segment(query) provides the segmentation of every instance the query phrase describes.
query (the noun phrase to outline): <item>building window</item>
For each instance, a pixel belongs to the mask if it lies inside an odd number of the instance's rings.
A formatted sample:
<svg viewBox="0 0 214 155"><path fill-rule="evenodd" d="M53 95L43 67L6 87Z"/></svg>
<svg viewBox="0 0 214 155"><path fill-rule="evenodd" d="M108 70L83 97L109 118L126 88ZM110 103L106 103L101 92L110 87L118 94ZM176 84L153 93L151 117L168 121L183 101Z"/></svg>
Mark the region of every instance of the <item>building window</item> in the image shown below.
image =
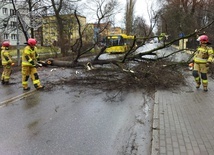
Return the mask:
<svg viewBox="0 0 214 155"><path fill-rule="evenodd" d="M14 9L10 9L10 15L15 15L15 10Z"/></svg>
<svg viewBox="0 0 214 155"><path fill-rule="evenodd" d="M15 28L16 26L16 22L12 21L11 20L10 24L12 28Z"/></svg>
<svg viewBox="0 0 214 155"><path fill-rule="evenodd" d="M4 40L8 40L9 36L10 35L5 33L4 36Z"/></svg>
<svg viewBox="0 0 214 155"><path fill-rule="evenodd" d="M17 35L15 34L11 34L11 38L12 40L16 40L17 39Z"/></svg>
<svg viewBox="0 0 214 155"><path fill-rule="evenodd" d="M3 14L8 14L8 12L7 8L3 8L3 10L2 8Z"/></svg>

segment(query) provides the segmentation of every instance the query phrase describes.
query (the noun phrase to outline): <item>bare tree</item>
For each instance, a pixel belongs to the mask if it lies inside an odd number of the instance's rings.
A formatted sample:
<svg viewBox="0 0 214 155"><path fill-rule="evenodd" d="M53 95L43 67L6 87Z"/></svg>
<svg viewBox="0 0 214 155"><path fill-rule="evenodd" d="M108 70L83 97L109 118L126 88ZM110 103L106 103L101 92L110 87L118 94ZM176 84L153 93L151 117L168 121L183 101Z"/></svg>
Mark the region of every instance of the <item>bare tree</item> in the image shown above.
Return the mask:
<svg viewBox="0 0 214 155"><path fill-rule="evenodd" d="M136 0L126 0L126 8L125 17L126 33L129 34L127 35L132 34L134 17L134 9L136 2Z"/></svg>
<svg viewBox="0 0 214 155"><path fill-rule="evenodd" d="M142 18L144 17L136 17L134 21L133 28L133 33L138 37L140 37L147 36L150 30L149 25L147 24L145 19Z"/></svg>
<svg viewBox="0 0 214 155"><path fill-rule="evenodd" d="M65 45L67 41L66 36L64 24L64 19L62 18L62 14L68 9L66 9L69 5L71 6L76 2L81 1L79 0L50 0L51 8L50 12L53 12L56 19L57 30L58 34L58 45L60 46L61 52L63 56L64 56L68 55L66 54L68 49ZM69 9L71 9L70 7Z"/></svg>
<svg viewBox="0 0 214 155"><path fill-rule="evenodd" d="M211 22L213 20L214 16L213 6L214 0L199 1L197 0L164 0L165 4L162 8L160 12L160 22L165 23L161 25L165 27L165 28L161 28L160 26L159 32L164 29L165 29L167 25L167 31L169 32L170 36L171 40L172 39L182 34L184 35L188 34L192 31L199 28L204 26ZM212 31L213 31L213 25L209 26L211 27L207 27L206 32L209 36L212 41L214 38ZM192 45L195 41L195 37L191 38L193 39L190 38L189 43L193 42L192 43Z"/></svg>
<svg viewBox="0 0 214 155"><path fill-rule="evenodd" d="M63 0L58 1L52 0L51 1L51 3L55 14L57 25L58 37L59 45L61 45L61 52L64 56L66 55L62 53L65 53L66 52L65 45L64 47L65 42L64 37L64 30L63 32L64 28L63 19L62 19L60 14L62 10L63 4Z"/></svg>
<svg viewBox="0 0 214 155"><path fill-rule="evenodd" d="M45 9L46 11L46 7L43 6L40 0L29 0L21 1L11 0L9 3L13 5L14 14L10 14L12 15L7 18L18 18L18 27L17 26L13 25L13 30L11 31L15 31L17 29L17 27L19 30L20 28L24 35L26 40L30 37L34 38L34 28L36 28L32 26L32 23L35 23L34 19L35 17L35 13L39 13L37 15L41 14ZM24 18L27 17L28 17L28 19ZM42 20L42 19L43 18L39 19ZM30 34L29 32L30 29Z"/></svg>
<svg viewBox="0 0 214 155"><path fill-rule="evenodd" d="M95 25L95 32L96 34L94 35L95 41L99 41L99 34L100 34L110 25L114 22L113 20L115 19L112 17L118 13L120 9L119 4L117 0L88 0L88 4L86 4L87 10L88 8L88 13L90 13L94 15L93 17L96 24ZM90 5L88 5L89 3L90 1Z"/></svg>
<svg viewBox="0 0 214 155"><path fill-rule="evenodd" d="M88 8L88 12L90 12L95 15L96 23L94 24L93 45L92 45L84 51L82 50L83 42L83 34L87 31L88 27L87 28L88 25L87 24L83 31L81 28L82 27L80 23L77 14L76 16L77 11L75 11L75 16L79 25L79 35L80 37L75 44L77 48L76 47L77 54L75 59L74 62L78 62L79 57L84 54L89 52L92 49L97 49L101 51L98 54L95 59L98 59L99 55L104 52L104 49L100 50L99 46L99 43L101 39L100 36L104 31L108 29L109 25L113 22L112 20L112 16L116 14L118 11L118 4L117 0L90 0L90 6L88 5L85 6Z"/></svg>

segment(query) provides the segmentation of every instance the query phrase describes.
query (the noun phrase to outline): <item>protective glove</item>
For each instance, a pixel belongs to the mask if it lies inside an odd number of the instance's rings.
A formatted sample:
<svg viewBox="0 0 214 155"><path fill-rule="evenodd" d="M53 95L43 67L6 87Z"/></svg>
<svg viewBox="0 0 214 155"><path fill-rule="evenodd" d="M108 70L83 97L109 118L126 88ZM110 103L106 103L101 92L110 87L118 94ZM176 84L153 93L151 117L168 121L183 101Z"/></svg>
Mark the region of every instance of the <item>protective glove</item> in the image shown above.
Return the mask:
<svg viewBox="0 0 214 155"><path fill-rule="evenodd" d="M42 67L42 64L38 63L36 64L36 68L41 67Z"/></svg>
<svg viewBox="0 0 214 155"><path fill-rule="evenodd" d="M206 67L209 67L211 63L209 62L207 62L206 65Z"/></svg>
<svg viewBox="0 0 214 155"><path fill-rule="evenodd" d="M42 64L38 63L35 64L37 65L32 65L36 68L42 67Z"/></svg>
<svg viewBox="0 0 214 155"><path fill-rule="evenodd" d="M12 63L12 61L10 59L8 62L7 60L7 65L11 65Z"/></svg>

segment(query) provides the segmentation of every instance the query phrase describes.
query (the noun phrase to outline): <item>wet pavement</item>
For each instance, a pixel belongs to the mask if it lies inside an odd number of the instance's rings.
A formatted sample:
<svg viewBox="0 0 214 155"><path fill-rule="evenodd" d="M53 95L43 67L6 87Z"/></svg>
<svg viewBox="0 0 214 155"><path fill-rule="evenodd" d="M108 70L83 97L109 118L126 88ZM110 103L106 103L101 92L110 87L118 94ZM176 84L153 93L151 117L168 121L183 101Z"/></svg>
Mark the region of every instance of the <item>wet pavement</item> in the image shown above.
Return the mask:
<svg viewBox="0 0 214 155"><path fill-rule="evenodd" d="M1 130L0 139L0 154L5 155L54 155L58 154L69 155L148 155L171 155L169 154L200 155L213 154L214 142L213 137L214 111L212 102L214 87L214 82L210 80L209 92L205 93L200 89L196 91L192 78L188 78L188 85L178 90L158 90L155 95L154 113L153 108L154 100L141 91L120 93L116 92L108 93L95 89L87 89L83 87L73 87L62 82L72 76L80 76L83 74L81 70L77 70L61 68L41 68L39 71L41 82L52 87L48 87L49 91L35 91L32 85L29 93L22 92L21 83L21 73L12 76L12 80L15 84L8 86L0 86L0 126ZM173 50L169 47L165 52L169 53ZM148 45L144 48L149 49L154 45ZM153 119L153 133L151 129L152 123ZM161 50L159 54L165 54Z"/></svg>
<svg viewBox="0 0 214 155"><path fill-rule="evenodd" d="M209 81L208 92L204 92L202 88L197 90L192 76L191 77L191 72L187 72L187 85L183 87L179 90L158 90L155 95L155 100L153 120L153 134L152 151L152 155L214 155L214 95L214 80L209 76Z"/></svg>
<svg viewBox="0 0 214 155"><path fill-rule="evenodd" d="M147 96L142 91L116 92L112 91L107 93L97 89L89 89L85 87L77 86L73 86L62 82L72 76L82 76L81 70L77 70L61 68L40 68L39 73L42 84L47 86L44 91L36 91L31 84L31 90L27 93L22 91L21 80L21 76L20 72L13 74L11 81L15 83L8 86L0 85L0 140L0 154L5 155L93 155L149 155L151 144L151 127L153 99Z"/></svg>

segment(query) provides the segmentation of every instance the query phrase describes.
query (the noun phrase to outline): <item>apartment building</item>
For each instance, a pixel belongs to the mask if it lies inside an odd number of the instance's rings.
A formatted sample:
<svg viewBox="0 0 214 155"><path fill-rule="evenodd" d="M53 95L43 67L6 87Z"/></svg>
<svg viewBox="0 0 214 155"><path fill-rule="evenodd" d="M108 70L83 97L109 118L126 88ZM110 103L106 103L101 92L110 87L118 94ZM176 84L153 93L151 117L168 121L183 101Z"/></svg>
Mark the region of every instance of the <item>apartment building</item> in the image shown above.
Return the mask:
<svg viewBox="0 0 214 155"><path fill-rule="evenodd" d="M0 35L1 41L7 40L10 41L11 45L16 46L17 44L17 39L19 39L19 43L22 44L24 44L25 40L25 38L22 32L23 31L17 31L17 18L15 10L13 8L12 1L10 0L1 0L0 3ZM19 2L14 1L17 3Z"/></svg>
<svg viewBox="0 0 214 155"><path fill-rule="evenodd" d="M1 41L5 40L9 40L13 46L16 46L18 41L21 46L26 42L24 35L21 29L17 29L17 16L12 4L12 0L0 0L0 35ZM49 46L54 44L57 45L59 37L58 34L56 18L54 15L49 15L47 14L42 16L42 24L40 28L34 29L34 36L37 40L40 45ZM101 41L106 35L113 33L120 33L122 29L118 28L112 28L110 24L105 23L101 23L98 29L98 25L93 23L89 24L86 23L86 17L84 16L78 15L78 20L79 18L82 32L84 29L83 37L83 41L90 42L97 39ZM63 18L64 36L63 36L67 43L69 45L73 44L79 37L79 30L77 21L75 18L74 14L68 14L64 15L61 15L62 20ZM21 4L21 0L15 0L19 13L23 16L23 15L28 13L28 9L26 4ZM97 34L100 29L104 29L101 34ZM26 22L26 19L22 19ZM30 19L29 18L28 23Z"/></svg>
<svg viewBox="0 0 214 155"><path fill-rule="evenodd" d="M40 31L40 33L37 31L37 36L44 46L48 46L53 45L54 42L58 43L58 39L60 39L58 35L57 26L56 17L52 15L48 15L43 17L43 24L41 28L37 30L41 30ZM61 18L63 19L64 35L64 39L68 42L66 43L71 44L75 42L79 37L77 20L75 19L74 14L70 14L66 15L61 15ZM86 17L82 16L78 16L80 23L82 31L85 27L86 25Z"/></svg>
<svg viewBox="0 0 214 155"><path fill-rule="evenodd" d="M120 27L112 27L110 32L112 33L110 34L120 34L125 33L125 30Z"/></svg>

